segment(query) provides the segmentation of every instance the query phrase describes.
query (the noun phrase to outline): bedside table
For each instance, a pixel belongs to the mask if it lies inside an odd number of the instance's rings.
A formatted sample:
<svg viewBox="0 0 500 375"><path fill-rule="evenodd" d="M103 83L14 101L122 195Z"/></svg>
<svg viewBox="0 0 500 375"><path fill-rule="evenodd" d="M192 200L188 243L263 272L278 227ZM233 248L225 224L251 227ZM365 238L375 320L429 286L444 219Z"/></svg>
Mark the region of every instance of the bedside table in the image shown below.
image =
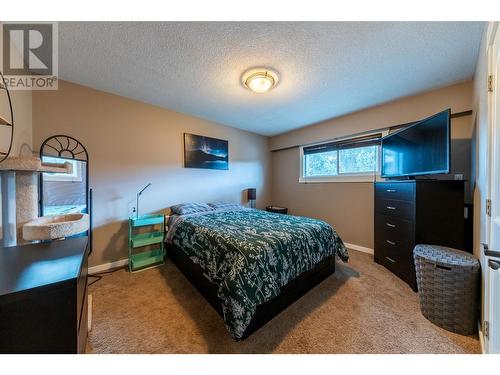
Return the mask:
<svg viewBox="0 0 500 375"><path fill-rule="evenodd" d="M129 268L130 272L136 272L164 264L165 251L164 247L165 219L164 215L145 215L129 219Z"/></svg>
<svg viewBox="0 0 500 375"><path fill-rule="evenodd" d="M267 206L266 209L266 211L275 213L286 214L288 213L288 208L276 206Z"/></svg>

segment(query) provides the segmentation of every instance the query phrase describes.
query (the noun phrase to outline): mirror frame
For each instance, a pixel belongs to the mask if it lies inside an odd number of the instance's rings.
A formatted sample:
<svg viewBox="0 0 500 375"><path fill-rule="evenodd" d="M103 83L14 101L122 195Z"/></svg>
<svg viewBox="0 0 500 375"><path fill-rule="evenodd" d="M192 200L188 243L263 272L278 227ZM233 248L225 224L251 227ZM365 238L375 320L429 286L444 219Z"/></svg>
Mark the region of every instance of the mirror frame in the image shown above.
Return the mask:
<svg viewBox="0 0 500 375"><path fill-rule="evenodd" d="M85 189L85 193L86 211L89 215L90 220L90 224L88 232L90 247L89 256L92 251L92 234L93 230L92 209L92 189L89 188L89 157L86 149L76 138L66 135L55 135L48 138L41 144L40 151L40 158L42 161L44 156L51 157L56 157L64 160L73 160L86 162L85 175L86 184ZM43 216L43 173L39 173L39 216Z"/></svg>

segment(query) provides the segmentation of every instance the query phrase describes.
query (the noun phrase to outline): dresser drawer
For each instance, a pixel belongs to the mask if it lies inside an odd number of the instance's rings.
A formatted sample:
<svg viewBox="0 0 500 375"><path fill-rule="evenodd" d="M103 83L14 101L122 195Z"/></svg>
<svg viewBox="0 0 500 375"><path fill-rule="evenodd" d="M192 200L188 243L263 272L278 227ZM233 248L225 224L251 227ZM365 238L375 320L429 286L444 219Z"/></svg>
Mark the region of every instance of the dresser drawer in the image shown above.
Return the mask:
<svg viewBox="0 0 500 375"><path fill-rule="evenodd" d="M413 222L396 218L392 218L384 215L376 214L375 219L375 252L377 258L385 258L386 256L397 262L405 262L407 263L411 256L415 241L414 234Z"/></svg>
<svg viewBox="0 0 500 375"><path fill-rule="evenodd" d="M394 239L386 238L378 236L376 240L375 245L375 251L381 254L385 254L394 257L399 260L407 260L412 257L413 243L412 239L399 241Z"/></svg>
<svg viewBox="0 0 500 375"><path fill-rule="evenodd" d="M375 183L375 189L376 199L402 200L405 201L413 201L415 192L415 183Z"/></svg>
<svg viewBox="0 0 500 375"><path fill-rule="evenodd" d="M378 259L378 263L381 264L397 275L399 278L403 268L401 260L396 256L393 254L382 254Z"/></svg>
<svg viewBox="0 0 500 375"><path fill-rule="evenodd" d="M413 222L406 220L388 216L377 213L375 217L375 236L378 238L386 239L401 243L410 241L411 243L414 239L414 231Z"/></svg>
<svg viewBox="0 0 500 375"><path fill-rule="evenodd" d="M390 240L385 240L383 241L379 241L375 246L375 258L378 263L383 265L402 279L408 282L408 274L413 268L412 264L413 260L412 255L412 244L407 242L405 243L396 243L392 244L387 241L394 242Z"/></svg>
<svg viewBox="0 0 500 375"><path fill-rule="evenodd" d="M375 208L376 212L386 216L390 218L398 218L410 220L414 220L414 202L406 201L392 200L380 199L376 200Z"/></svg>
<svg viewBox="0 0 500 375"><path fill-rule="evenodd" d="M375 244L375 260L379 263L385 266L394 272L401 267L402 260L401 254L396 246L388 244L383 239L379 239Z"/></svg>

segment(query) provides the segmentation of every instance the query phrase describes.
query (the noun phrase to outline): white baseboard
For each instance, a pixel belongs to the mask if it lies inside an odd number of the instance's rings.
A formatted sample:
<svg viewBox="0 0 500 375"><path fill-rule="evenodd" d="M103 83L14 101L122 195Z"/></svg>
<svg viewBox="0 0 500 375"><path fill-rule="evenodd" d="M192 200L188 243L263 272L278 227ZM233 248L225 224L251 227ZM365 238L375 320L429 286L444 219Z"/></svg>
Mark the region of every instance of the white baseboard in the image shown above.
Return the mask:
<svg viewBox="0 0 500 375"><path fill-rule="evenodd" d="M347 248L350 249L366 253L370 254L374 254L374 250L373 249L357 245L348 243L344 243Z"/></svg>
<svg viewBox="0 0 500 375"><path fill-rule="evenodd" d="M91 267L89 267L89 271L88 269L89 274L93 274L105 271L113 270L111 269L122 267L128 264L128 259L122 259L120 260Z"/></svg>

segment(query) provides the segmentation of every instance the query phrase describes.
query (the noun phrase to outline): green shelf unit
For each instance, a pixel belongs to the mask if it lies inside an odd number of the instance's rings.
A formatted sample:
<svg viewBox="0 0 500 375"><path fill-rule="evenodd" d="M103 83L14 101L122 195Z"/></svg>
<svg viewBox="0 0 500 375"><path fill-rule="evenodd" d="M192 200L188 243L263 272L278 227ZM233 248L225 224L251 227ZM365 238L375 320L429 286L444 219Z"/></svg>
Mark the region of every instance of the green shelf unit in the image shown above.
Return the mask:
<svg viewBox="0 0 500 375"><path fill-rule="evenodd" d="M164 223L164 216L162 215L144 215L137 218L132 218L130 219L132 227L138 227L151 225L160 224Z"/></svg>
<svg viewBox="0 0 500 375"><path fill-rule="evenodd" d="M164 264L165 253L164 240L164 234L165 220L163 215L146 215L136 218L129 218L129 268L130 272L136 272L140 271Z"/></svg>
<svg viewBox="0 0 500 375"><path fill-rule="evenodd" d="M132 269L136 271L148 268L152 266L160 265L164 263L164 251L159 248L134 254L131 255L130 261Z"/></svg>
<svg viewBox="0 0 500 375"><path fill-rule="evenodd" d="M164 233L159 231L157 232L153 232L145 233L134 235L132 235L130 240L131 242L131 246L132 248L136 248L154 244L160 243L163 241Z"/></svg>

